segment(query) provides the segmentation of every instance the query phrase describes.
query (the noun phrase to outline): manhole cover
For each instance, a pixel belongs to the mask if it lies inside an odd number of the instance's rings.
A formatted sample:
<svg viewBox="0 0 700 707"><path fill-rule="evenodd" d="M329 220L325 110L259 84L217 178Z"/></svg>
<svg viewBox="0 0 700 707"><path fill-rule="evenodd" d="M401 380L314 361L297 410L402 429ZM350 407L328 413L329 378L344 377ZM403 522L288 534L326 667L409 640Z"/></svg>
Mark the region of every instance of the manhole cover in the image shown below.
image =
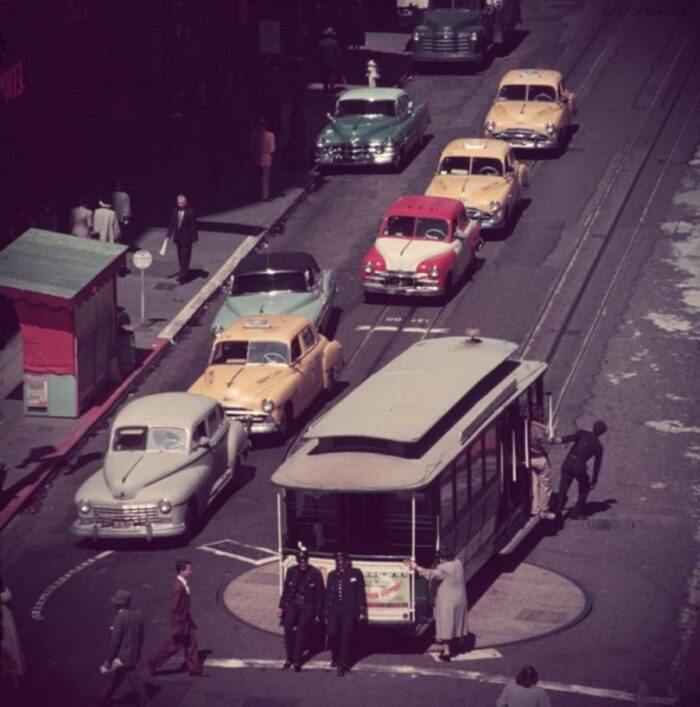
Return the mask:
<svg viewBox="0 0 700 707"><path fill-rule="evenodd" d="M614 530L632 530L635 526L634 522L630 520L591 519L587 523L587 527L593 530L601 530L605 531Z"/></svg>
<svg viewBox="0 0 700 707"><path fill-rule="evenodd" d="M155 285L153 289L160 290L171 290L175 289L176 285L176 283L166 282L160 282Z"/></svg>
<svg viewBox="0 0 700 707"><path fill-rule="evenodd" d="M234 558L255 565L259 565L267 563L277 559L277 553L273 550L249 545L228 539L223 540L201 546L199 549L220 555Z"/></svg>

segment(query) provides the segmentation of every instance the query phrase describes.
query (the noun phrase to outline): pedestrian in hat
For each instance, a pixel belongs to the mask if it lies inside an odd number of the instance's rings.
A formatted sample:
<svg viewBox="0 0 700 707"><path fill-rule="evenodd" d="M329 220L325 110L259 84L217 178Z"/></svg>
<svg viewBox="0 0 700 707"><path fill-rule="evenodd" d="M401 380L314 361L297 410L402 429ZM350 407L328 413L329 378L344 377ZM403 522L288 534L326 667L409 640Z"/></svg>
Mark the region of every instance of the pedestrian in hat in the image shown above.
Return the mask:
<svg viewBox="0 0 700 707"><path fill-rule="evenodd" d="M175 565L176 571L176 577L170 592L170 607L171 629L170 639L162 646L156 652L148 661L150 674L155 675L159 666L182 649L185 654L185 665L190 675L197 677L208 677L209 673L205 671L198 653L197 645L196 626L191 616L190 610L191 602L191 589L188 581L192 573L192 563L188 560L178 560Z"/></svg>
<svg viewBox="0 0 700 707"><path fill-rule="evenodd" d="M440 582L435 600L434 612L436 641L442 644L442 649L439 658L444 661L450 661L454 654L457 644L462 644L468 635L468 610L464 571L462 561L455 558L454 553L446 547L441 547L438 552L438 565L433 569L424 568L411 561L405 563L411 568L429 581L435 580Z"/></svg>
<svg viewBox="0 0 700 707"><path fill-rule="evenodd" d="M115 211L112 209L111 196L104 195L100 200L98 208L94 210L93 219L93 231L98 237L100 241L113 243L117 243L120 239L121 235L119 225Z"/></svg>
<svg viewBox="0 0 700 707"><path fill-rule="evenodd" d="M297 564L288 568L285 576L284 587L277 612L283 626L286 652L286 659L282 667L286 670L293 664L295 672L301 672L302 656L307 644L308 629L314 624L319 625L323 608L324 594L323 577L318 569L310 565L308 552L301 550L296 555Z"/></svg>
<svg viewBox="0 0 700 707"><path fill-rule="evenodd" d="M589 491L596 486L601 468L604 449L599 439L607 430L605 422L599 420L594 423L592 431L581 429L571 434L560 437L555 437L555 443L574 443L570 449L562 465L556 512L557 517L561 519L568 491L574 480L578 482L578 498L568 517L574 519L585 519L584 508ZM589 481L587 470L587 461L594 457L593 480Z"/></svg>
<svg viewBox="0 0 700 707"><path fill-rule="evenodd" d="M112 201L119 226L121 234L121 239L128 242L127 233L132 217L132 212L130 195L126 191L122 183L118 181L114 185L114 190L112 194Z"/></svg>
<svg viewBox="0 0 700 707"><path fill-rule="evenodd" d="M350 669L353 640L358 624L367 617L367 603L363 573L359 569L352 567L350 558L346 552L338 552L335 557L336 568L329 574L325 597L325 612L328 636L331 652L331 667L337 667L337 676L341 677Z"/></svg>
<svg viewBox="0 0 700 707"><path fill-rule="evenodd" d="M340 45L336 38L334 29L328 26L323 33L323 37L320 41L318 47L318 53L321 66L323 84L325 93L331 93L334 91L339 71L341 52Z"/></svg>
<svg viewBox="0 0 700 707"><path fill-rule="evenodd" d="M138 665L142 651L144 639L144 618L142 612L131 608L132 597L129 591L119 588L109 601L118 609L110 629L109 649L107 656L100 669L103 673L111 675L109 687L97 704L110 704L113 696L123 681L127 680L138 696L138 705L149 705L149 698L144 684L138 672Z"/></svg>
<svg viewBox="0 0 700 707"><path fill-rule="evenodd" d="M181 285L187 281L193 245L198 241L198 229L194 210L189 207L187 197L181 194L176 197L176 205L171 214L166 239L171 239L176 243L180 270L178 277L178 281Z"/></svg>

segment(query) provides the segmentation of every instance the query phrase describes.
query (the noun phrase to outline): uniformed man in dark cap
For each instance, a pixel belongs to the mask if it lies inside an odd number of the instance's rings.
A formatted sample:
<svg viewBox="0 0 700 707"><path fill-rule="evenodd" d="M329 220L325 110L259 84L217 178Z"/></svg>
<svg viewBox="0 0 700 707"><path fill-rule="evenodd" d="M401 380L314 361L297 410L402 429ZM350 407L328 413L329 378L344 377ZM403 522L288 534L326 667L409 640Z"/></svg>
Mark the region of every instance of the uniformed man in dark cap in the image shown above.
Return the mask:
<svg viewBox="0 0 700 707"><path fill-rule="evenodd" d="M364 577L359 569L352 567L348 553L338 552L335 557L336 569L329 573L325 599L325 612L327 623L327 630L331 652L331 667L337 667L337 676L343 676L350 666L353 637L358 623L367 618L367 604Z"/></svg>
<svg viewBox="0 0 700 707"><path fill-rule="evenodd" d="M601 468L604 448L599 439L607 430L607 425L602 421L595 421L592 431L578 430L571 434L555 438L555 443L567 443L574 442L562 465L556 512L557 517L561 518L569 488L575 479L578 483L578 497L573 509L569 514L568 518L579 519L585 518L583 511L589 491L596 485ZM591 483L587 474L587 463L590 458L595 458Z"/></svg>
<svg viewBox="0 0 700 707"><path fill-rule="evenodd" d="M303 652L306 646L308 630L311 624L319 624L324 600L324 590L323 577L318 569L310 565L308 552L301 550L296 555L297 565L289 567L286 573L283 591L277 611L283 625L286 653L286 658L282 669L288 669L293 663L295 672L300 672Z"/></svg>

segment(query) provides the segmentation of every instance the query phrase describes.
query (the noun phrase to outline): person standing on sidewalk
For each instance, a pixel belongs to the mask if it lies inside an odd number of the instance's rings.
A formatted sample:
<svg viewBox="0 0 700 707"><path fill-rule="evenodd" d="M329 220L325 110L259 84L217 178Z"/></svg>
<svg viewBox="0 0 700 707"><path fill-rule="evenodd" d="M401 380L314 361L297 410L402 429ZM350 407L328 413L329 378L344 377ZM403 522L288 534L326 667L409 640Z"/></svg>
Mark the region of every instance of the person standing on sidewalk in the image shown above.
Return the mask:
<svg viewBox="0 0 700 707"><path fill-rule="evenodd" d="M336 38L334 29L328 26L323 33L323 37L320 41L318 47L318 53L321 66L323 86L324 93L333 93L339 73L341 52L340 45Z"/></svg>
<svg viewBox="0 0 700 707"><path fill-rule="evenodd" d="M111 197L105 195L99 202L99 207L94 211L93 218L93 229L100 241L105 242L115 243L119 242L121 235L117 218L111 204Z"/></svg>
<svg viewBox="0 0 700 707"><path fill-rule="evenodd" d="M104 705L112 704L112 697L125 679L138 694L138 704L143 707L149 703L148 693L138 672L138 664L141 658L144 639L144 618L142 612L131 608L131 593L120 588L109 601L117 608L117 612L110 628L110 638L108 655L100 669L104 674L111 673L111 679L109 687L97 703Z"/></svg>
<svg viewBox="0 0 700 707"><path fill-rule="evenodd" d="M552 472L549 460L549 451L551 443L549 437L547 427L544 423L543 411L540 406L533 406L529 430L530 464L532 477L532 492L531 515L551 520L556 517L554 513L550 512L549 507L552 490Z"/></svg>
<svg viewBox="0 0 700 707"><path fill-rule="evenodd" d="M176 206L172 212L166 237L176 242L180 270L177 280L181 284L187 281L193 245L198 241L198 230L194 211L188 205L187 197L181 193L176 199Z"/></svg>
<svg viewBox="0 0 700 707"><path fill-rule="evenodd" d="M132 217L131 200L129 195L125 190L121 182L116 182L112 196L112 201L117 219L120 228L122 240L127 240L128 230Z"/></svg>
<svg viewBox="0 0 700 707"><path fill-rule="evenodd" d="M282 669L288 669L293 663L295 672L300 672L303 651L306 647L308 630L312 624L319 624L323 608L324 590L323 578L320 571L309 564L309 554L302 549L296 554L297 565L289 568L286 573L283 592L276 612L284 628L284 636L286 652L286 659Z"/></svg>
<svg viewBox="0 0 700 707"><path fill-rule="evenodd" d="M438 552L438 563L435 569L426 569L413 562L407 562L407 566L429 581L436 579L440 582L435 600L434 612L435 620L435 633L437 642L442 644L442 651L439 658L444 661L449 662L455 652L456 645L462 645L468 635L468 607L463 564L461 560L457 559L451 550L441 547Z"/></svg>
<svg viewBox="0 0 700 707"><path fill-rule="evenodd" d="M196 625L192 619L190 611L191 601L191 591L188 581L192 573L192 563L188 560L177 560L176 565L176 578L170 592L171 637L148 661L150 675L156 675L159 666L182 649L185 654L185 666L191 676L205 677L209 675L204 669L197 650Z"/></svg>
<svg viewBox="0 0 700 707"><path fill-rule="evenodd" d="M264 201L270 201L270 175L272 163L272 157L275 152L276 146L274 133L268 130L266 119L260 116L257 121L251 137L251 152L254 164L259 171L259 179L261 199Z"/></svg>
<svg viewBox="0 0 700 707"><path fill-rule="evenodd" d="M597 483L602 463L604 449L598 438L607 431L607 425L602 421L595 421L592 431L578 430L571 434L560 437L555 437L555 443L574 443L567 455L562 465L556 512L557 517L561 519L568 491L574 480L578 481L578 497L573 509L567 517L574 519L585 519L584 509L587 497L590 491ZM587 461L594 457L594 464L592 482L589 482L587 471Z"/></svg>
<svg viewBox="0 0 700 707"><path fill-rule="evenodd" d="M12 595L10 589L0 581L0 626L1 630L0 651L0 676L10 676L14 688L17 692L21 686L21 681L27 673L26 663L19 636L12 612L9 605L12 600Z"/></svg>
<svg viewBox="0 0 700 707"><path fill-rule="evenodd" d="M538 679L538 675L534 667L527 665L520 670L515 680L507 684L504 688L496 703L496 707L551 707L551 703L549 699L548 695L544 689L536 686Z"/></svg>
<svg viewBox="0 0 700 707"><path fill-rule="evenodd" d="M337 568L329 573L325 599L325 609L328 637L331 650L331 667L337 667L337 676L342 677L349 670L354 636L357 625L367 617L367 603L363 573L359 569L352 567L348 554L344 552L337 552L335 558Z"/></svg>
<svg viewBox="0 0 700 707"><path fill-rule="evenodd" d="M71 209L70 220L70 233L75 236L90 239L93 231L93 212L89 207L90 201L85 197L79 200L79 205Z"/></svg>

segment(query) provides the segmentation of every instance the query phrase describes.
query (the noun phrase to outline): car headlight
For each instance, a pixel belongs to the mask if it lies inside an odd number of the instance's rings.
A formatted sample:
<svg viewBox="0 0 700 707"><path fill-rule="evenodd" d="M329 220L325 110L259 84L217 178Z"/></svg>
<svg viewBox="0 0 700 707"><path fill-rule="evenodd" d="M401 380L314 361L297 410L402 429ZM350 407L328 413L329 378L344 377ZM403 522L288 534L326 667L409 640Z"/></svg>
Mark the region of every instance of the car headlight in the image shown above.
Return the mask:
<svg viewBox="0 0 700 707"><path fill-rule="evenodd" d="M92 508L90 500L83 499L78 502L77 507L78 512L82 515L87 515L91 512Z"/></svg>
<svg viewBox="0 0 700 707"><path fill-rule="evenodd" d="M551 123L547 123L545 129L548 134L551 135L556 131L556 127L555 124Z"/></svg>
<svg viewBox="0 0 700 707"><path fill-rule="evenodd" d="M386 138L385 138L382 144L387 151L391 151L396 149L396 142L393 138L389 137L388 137Z"/></svg>
<svg viewBox="0 0 700 707"><path fill-rule="evenodd" d="M261 406L263 411L268 414L270 413L274 410L275 406L273 401L269 399L265 398L267 399L263 399Z"/></svg>
<svg viewBox="0 0 700 707"><path fill-rule="evenodd" d="M490 209L492 213L496 213L500 211L502 204L498 201L491 201L490 204Z"/></svg>
<svg viewBox="0 0 700 707"><path fill-rule="evenodd" d="M219 336L223 331L224 327L220 325L216 325L212 327L212 337L215 338Z"/></svg>
<svg viewBox="0 0 700 707"><path fill-rule="evenodd" d="M491 121L486 121L485 126L485 131L488 133L494 133L496 128L495 121L489 120Z"/></svg>
<svg viewBox="0 0 700 707"><path fill-rule="evenodd" d="M172 509L172 503L166 499L163 499L158 502L158 510L163 514L169 514Z"/></svg>
<svg viewBox="0 0 700 707"><path fill-rule="evenodd" d="M472 42L476 42L479 40L479 36L477 32L472 32L470 36L470 38Z"/></svg>
<svg viewBox="0 0 700 707"><path fill-rule="evenodd" d="M412 37L413 41L419 41L423 38L424 34L420 32L414 32Z"/></svg>
<svg viewBox="0 0 700 707"><path fill-rule="evenodd" d="M440 271L437 265L432 265L429 271L429 274L431 278L438 278L440 273Z"/></svg>
<svg viewBox="0 0 700 707"><path fill-rule="evenodd" d="M318 149L322 149L326 147L328 145L328 141L322 138L321 138L317 140L315 144Z"/></svg>

